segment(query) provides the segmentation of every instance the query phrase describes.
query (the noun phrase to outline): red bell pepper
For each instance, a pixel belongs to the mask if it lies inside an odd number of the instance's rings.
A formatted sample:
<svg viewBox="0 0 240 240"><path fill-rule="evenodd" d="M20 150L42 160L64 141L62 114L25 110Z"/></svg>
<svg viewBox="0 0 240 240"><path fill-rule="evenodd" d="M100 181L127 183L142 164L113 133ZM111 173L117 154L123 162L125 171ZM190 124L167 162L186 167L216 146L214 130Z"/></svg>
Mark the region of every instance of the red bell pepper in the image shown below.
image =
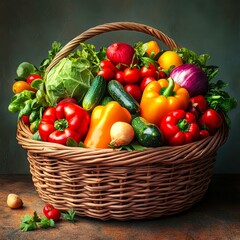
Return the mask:
<svg viewBox="0 0 240 240"><path fill-rule="evenodd" d="M189 103L188 110L186 110L192 113L196 116L197 120L208 108L208 104L206 99L203 95L200 95L190 98Z"/></svg>
<svg viewBox="0 0 240 240"><path fill-rule="evenodd" d="M61 144L66 145L68 137L74 139L78 143L84 139L88 131L89 126L90 122L90 117L87 111L78 105L73 103L65 102L61 102L55 107L50 107L45 110L41 121L38 128L40 136L43 141L53 142Z"/></svg>
<svg viewBox="0 0 240 240"><path fill-rule="evenodd" d="M199 128L197 122L196 124L196 119L195 115L189 112L185 112L185 111L180 109L171 112L166 115L165 116L162 120L160 124L160 129L167 143L168 144L172 146L181 145L192 142L198 139L199 135Z"/></svg>
<svg viewBox="0 0 240 240"><path fill-rule="evenodd" d="M221 114L216 111L212 109L208 109L208 110L204 112L202 116L200 118L198 122L201 129L205 129L206 130L212 135L217 131L217 129L221 127L223 123L223 118Z"/></svg>

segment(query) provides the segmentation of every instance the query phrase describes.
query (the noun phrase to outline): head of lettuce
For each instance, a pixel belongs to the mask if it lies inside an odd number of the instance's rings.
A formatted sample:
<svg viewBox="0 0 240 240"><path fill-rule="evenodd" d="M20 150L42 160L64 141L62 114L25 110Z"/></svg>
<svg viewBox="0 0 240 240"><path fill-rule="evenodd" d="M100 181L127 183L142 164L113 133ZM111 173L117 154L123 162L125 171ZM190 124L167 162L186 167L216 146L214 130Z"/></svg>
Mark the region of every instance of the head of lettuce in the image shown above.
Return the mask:
<svg viewBox="0 0 240 240"><path fill-rule="evenodd" d="M51 106L54 106L61 100L68 97L75 98L80 103L89 88L94 77L91 70L91 66L90 62L86 59L80 58L74 58L70 59L68 58L64 58L54 66L47 74L45 79L45 83L46 93L48 97L49 102Z"/></svg>

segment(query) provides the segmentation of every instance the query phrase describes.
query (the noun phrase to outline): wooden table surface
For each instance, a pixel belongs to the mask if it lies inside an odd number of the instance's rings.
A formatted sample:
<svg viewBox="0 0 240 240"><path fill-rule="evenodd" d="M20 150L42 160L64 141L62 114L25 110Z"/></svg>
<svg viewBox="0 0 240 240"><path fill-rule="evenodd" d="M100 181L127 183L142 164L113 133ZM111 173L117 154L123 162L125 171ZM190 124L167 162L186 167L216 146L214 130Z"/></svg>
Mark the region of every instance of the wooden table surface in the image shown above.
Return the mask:
<svg viewBox="0 0 240 240"><path fill-rule="evenodd" d="M64 220L57 222L55 228L49 229L39 229L29 232L22 232L19 228L21 217L27 214L32 215L35 210L42 217L42 209L45 203L40 199L34 188L30 175L0 175L0 240L6 240L11 239L16 240L20 239L27 240L45 240L49 239L54 240L73 240L77 239L90 240L126 240L157 240L159 239L170 240L240 240L240 175L214 175L206 195L201 201L190 209L179 214L172 216L148 220L135 220L124 222L111 220L107 221L81 217L77 217L75 223L71 223ZM24 207L20 209L14 210L7 207L6 198L9 193L16 193L20 195L24 203Z"/></svg>

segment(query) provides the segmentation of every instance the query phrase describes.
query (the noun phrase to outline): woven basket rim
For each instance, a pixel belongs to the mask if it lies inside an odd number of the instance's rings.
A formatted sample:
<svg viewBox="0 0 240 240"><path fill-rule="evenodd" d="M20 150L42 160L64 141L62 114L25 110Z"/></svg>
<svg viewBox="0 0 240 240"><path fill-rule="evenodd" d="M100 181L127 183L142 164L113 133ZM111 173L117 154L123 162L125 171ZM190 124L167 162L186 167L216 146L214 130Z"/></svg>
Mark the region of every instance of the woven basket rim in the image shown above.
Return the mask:
<svg viewBox="0 0 240 240"><path fill-rule="evenodd" d="M33 152L39 155L45 155L48 157L73 161L73 162L82 159L81 164L101 164L120 165L124 164L135 165L140 165L143 163L153 163L160 161L166 164L178 163L182 161L188 161L188 159L196 158L203 158L211 154L216 152L218 148L226 142L228 135L228 128L224 125L212 136L187 144L179 146L165 146L153 148L147 148L143 150L132 150L132 151L107 148L94 148L72 147L54 143L40 141L32 139L33 134L31 133L29 128L23 121L19 121L16 136L19 144L25 149L31 152Z"/></svg>

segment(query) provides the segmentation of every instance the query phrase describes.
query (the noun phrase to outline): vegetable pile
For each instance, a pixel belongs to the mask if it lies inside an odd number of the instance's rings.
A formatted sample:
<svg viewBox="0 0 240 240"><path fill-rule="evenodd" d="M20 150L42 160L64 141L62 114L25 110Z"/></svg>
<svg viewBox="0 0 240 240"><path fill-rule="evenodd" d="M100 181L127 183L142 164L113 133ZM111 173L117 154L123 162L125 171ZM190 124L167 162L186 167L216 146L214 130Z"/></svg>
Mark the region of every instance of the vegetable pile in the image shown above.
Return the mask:
<svg viewBox="0 0 240 240"><path fill-rule="evenodd" d="M60 43L54 42L47 58L43 60L38 68L31 63L23 62L17 68L17 78L11 89L14 94L8 108L10 112L18 112L18 120L22 120L28 126L35 140L51 142L74 147L99 148L116 148L120 150L139 150L147 147L176 146L198 141L215 134L218 129L224 124L229 128L231 123L227 113L237 107L237 101L224 90L227 85L223 80L213 81L219 70L218 66L206 65L210 57L207 53L199 55L186 48L182 48L174 50L167 50L161 49L156 41L138 42L133 45L120 42L114 43L97 51L94 45L81 43L79 49L60 60L50 71L46 72L47 67L62 47Z"/></svg>

